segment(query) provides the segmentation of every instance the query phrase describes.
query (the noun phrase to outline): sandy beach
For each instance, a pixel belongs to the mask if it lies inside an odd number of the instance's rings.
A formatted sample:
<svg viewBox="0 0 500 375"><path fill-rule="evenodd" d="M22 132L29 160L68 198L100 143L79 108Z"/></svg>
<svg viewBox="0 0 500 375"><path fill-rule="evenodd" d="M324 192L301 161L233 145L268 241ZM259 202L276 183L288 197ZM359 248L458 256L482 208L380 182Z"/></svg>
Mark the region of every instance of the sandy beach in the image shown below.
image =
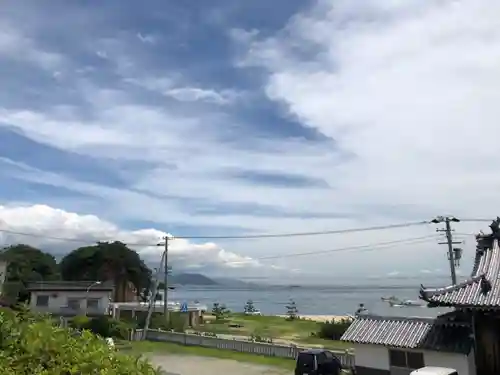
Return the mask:
<svg viewBox="0 0 500 375"><path fill-rule="evenodd" d="M333 320L337 322L343 319L351 319L351 317L346 315L342 316L336 315L299 315L301 319L305 319L320 322L332 321ZM288 316L286 315L277 315L277 316L285 318Z"/></svg>

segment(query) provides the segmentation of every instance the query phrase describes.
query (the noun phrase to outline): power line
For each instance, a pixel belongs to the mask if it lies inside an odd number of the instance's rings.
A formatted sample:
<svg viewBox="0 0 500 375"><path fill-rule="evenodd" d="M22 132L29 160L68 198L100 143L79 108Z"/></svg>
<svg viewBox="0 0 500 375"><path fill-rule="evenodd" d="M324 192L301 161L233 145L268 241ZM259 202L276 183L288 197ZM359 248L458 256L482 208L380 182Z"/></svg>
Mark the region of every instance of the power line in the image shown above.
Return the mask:
<svg viewBox="0 0 500 375"><path fill-rule="evenodd" d="M337 230L329 230L313 232L298 232L275 234L259 234L251 235L229 236L174 236L173 239L248 239L271 238L297 237L302 236L313 236L324 235L343 234L359 232L383 230L408 227L429 224L428 220L427 221L413 222L389 225L358 228L354 228ZM90 240L86 240L71 238L46 235L34 233L24 232L5 229L0 229L0 233L6 233L16 235L70 242L85 244L98 241L94 239ZM157 246L157 244L145 243L127 243L127 245L140 247Z"/></svg>
<svg viewBox="0 0 500 375"><path fill-rule="evenodd" d="M381 248L389 247L400 244L410 244L430 241L428 240L438 238L438 235L429 235L425 236L375 243L371 244L351 246L325 250L305 252L286 254L281 255L252 258L248 261L265 260L285 258L312 255L359 250L362 251L371 251ZM4 232L17 235L23 235L40 238L81 243L89 243L90 241L81 240L69 238L49 236L31 233L6 230L0 229L0 232ZM376 227L352 229L346 230L350 232L370 230L376 230L373 228L381 228L386 229L388 226ZM128 244L128 246L159 246L159 244L140 244L137 243L133 244ZM247 263L244 261L236 261L228 263ZM341 233L344 231L336 231L336 233ZM401 227L404 224L400 224L397 226ZM408 226L409 223L404 225ZM395 227L394 225L390 227Z"/></svg>
<svg viewBox="0 0 500 375"><path fill-rule="evenodd" d="M358 250L361 251L373 251L382 248L388 248L397 245L405 245L423 242L427 242L430 240L434 240L438 238L438 235L428 235L426 236L418 237L395 240L370 244L344 247L326 250L315 251L295 253L271 256L259 257L252 258L247 261L241 261L227 262L231 264L239 264L248 263L252 261L268 260L303 256L312 255L316 255L330 253L342 252Z"/></svg>
<svg viewBox="0 0 500 375"><path fill-rule="evenodd" d="M33 233L16 231L4 229L0 229L0 233L5 233L22 236L47 239L62 241L67 242L73 242L77 243L84 244L91 242L95 242L97 240L86 240L71 238L59 237L39 234Z"/></svg>
<svg viewBox="0 0 500 375"><path fill-rule="evenodd" d="M376 226L360 228L356 228L337 230L330 230L311 232L301 232L273 234L239 235L241 236L175 236L175 238L182 239L250 239L284 237L313 236L322 235L338 234L371 231L390 229L407 227L421 225L429 224L429 221L421 221L417 222L413 222L389 225L381 226Z"/></svg>
<svg viewBox="0 0 500 375"><path fill-rule="evenodd" d="M461 222L491 222L494 220L490 219L473 218L467 218L465 219L460 219Z"/></svg>

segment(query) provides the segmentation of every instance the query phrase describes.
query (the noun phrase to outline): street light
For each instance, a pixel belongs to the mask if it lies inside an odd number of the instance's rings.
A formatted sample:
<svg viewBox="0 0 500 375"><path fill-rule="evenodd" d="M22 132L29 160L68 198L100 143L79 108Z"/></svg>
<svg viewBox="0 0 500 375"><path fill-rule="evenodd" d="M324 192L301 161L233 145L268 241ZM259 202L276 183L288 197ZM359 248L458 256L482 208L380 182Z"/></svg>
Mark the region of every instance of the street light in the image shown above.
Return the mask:
<svg viewBox="0 0 500 375"><path fill-rule="evenodd" d="M85 304L84 315L87 316L88 302L88 295L90 290L93 286L100 285L101 283L101 281L96 281L90 285L89 286L86 291L85 300Z"/></svg>

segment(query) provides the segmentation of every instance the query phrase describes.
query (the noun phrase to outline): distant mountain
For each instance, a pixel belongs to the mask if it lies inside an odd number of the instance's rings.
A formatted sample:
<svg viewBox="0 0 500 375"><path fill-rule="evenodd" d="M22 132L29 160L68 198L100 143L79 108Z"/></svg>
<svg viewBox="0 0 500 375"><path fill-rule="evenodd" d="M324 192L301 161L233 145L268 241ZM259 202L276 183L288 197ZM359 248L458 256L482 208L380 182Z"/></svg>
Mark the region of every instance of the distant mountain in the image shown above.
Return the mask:
<svg viewBox="0 0 500 375"><path fill-rule="evenodd" d="M212 277L212 278L217 284L221 285L225 285L233 287L242 287L240 288L247 287L254 287L258 285L256 284L242 281L237 279L221 277Z"/></svg>
<svg viewBox="0 0 500 375"><path fill-rule="evenodd" d="M182 285L216 285L219 283L212 279L201 274L193 273L178 273L180 274L175 274L169 277L169 285L175 284Z"/></svg>

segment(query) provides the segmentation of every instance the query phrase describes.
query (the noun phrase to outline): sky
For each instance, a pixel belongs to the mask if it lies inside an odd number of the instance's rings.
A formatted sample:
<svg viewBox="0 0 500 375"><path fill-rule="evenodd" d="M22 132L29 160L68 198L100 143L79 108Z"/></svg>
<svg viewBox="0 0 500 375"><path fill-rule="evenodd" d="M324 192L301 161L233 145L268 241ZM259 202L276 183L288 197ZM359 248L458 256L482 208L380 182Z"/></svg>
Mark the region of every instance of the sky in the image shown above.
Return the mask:
<svg viewBox="0 0 500 375"><path fill-rule="evenodd" d="M457 239L463 240L464 258L459 273L469 274L475 248L474 235L500 213L494 202L500 189L496 134L500 112L500 3L490 0L300 0L252 1L210 0L182 2L168 0L87 2L54 0L50 2L29 1L3 3L0 17L0 230L35 234L31 236L3 232L0 237L2 244L28 243L58 255L97 240L120 240L130 244L149 262L157 262L163 248L156 246L163 236L193 237L324 231L425 221L440 215L452 215L465 220L455 225ZM332 235L253 239L171 239L169 261L177 270L196 270L210 274L277 281L386 279L412 277L419 283L440 276L447 282L448 262L436 225L419 225L400 228Z"/></svg>

